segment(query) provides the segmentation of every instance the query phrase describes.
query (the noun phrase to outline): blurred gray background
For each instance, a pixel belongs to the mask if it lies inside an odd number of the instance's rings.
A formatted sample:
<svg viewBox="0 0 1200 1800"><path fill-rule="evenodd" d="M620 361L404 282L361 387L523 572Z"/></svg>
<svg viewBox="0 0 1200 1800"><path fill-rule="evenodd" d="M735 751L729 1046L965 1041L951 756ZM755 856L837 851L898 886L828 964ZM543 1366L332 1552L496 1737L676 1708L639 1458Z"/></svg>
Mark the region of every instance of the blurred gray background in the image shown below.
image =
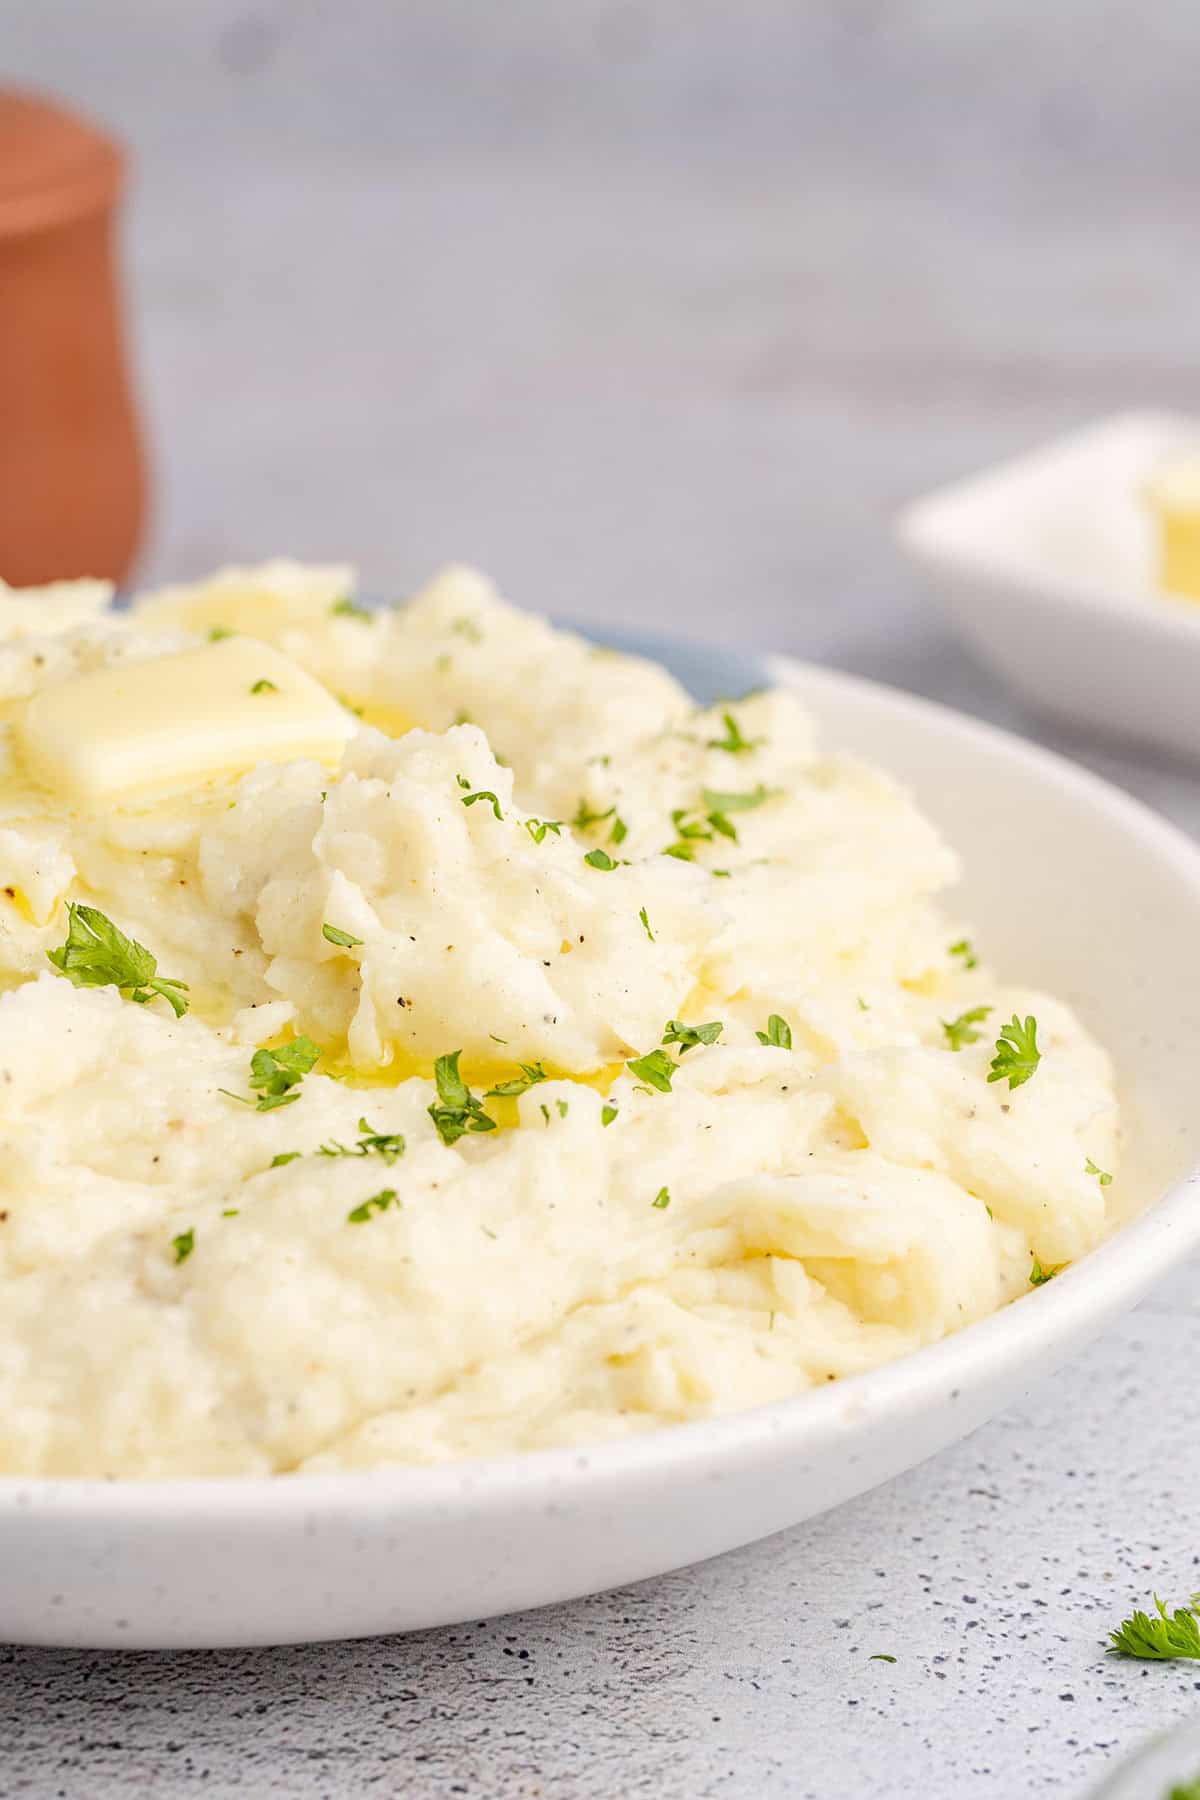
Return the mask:
<svg viewBox="0 0 1200 1800"><path fill-rule="evenodd" d="M138 365L157 458L157 504L143 574L195 575L221 559L275 553L356 558L368 585L401 592L446 558L478 561L519 601L585 618L661 623L788 648L995 708L988 685L942 655L942 631L900 572L889 538L894 509L924 488L1115 406L1196 399L1200 7L1169 0L705 0L195 0L188 6L156 0L42 0L5 11L0 47L7 74L76 98L127 136L138 158L127 229Z"/></svg>

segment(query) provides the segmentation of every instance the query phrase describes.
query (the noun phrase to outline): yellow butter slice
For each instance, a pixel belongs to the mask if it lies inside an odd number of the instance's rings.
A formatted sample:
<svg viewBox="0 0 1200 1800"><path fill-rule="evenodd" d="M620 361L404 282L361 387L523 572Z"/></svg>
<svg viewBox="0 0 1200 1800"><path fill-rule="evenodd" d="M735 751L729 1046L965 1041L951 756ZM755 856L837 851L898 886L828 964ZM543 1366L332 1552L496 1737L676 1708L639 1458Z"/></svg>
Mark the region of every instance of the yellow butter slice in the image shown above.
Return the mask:
<svg viewBox="0 0 1200 1800"><path fill-rule="evenodd" d="M1165 460L1145 484L1145 494L1156 519L1158 530L1159 585L1168 592L1200 601L1200 455L1192 453Z"/></svg>
<svg viewBox="0 0 1200 1800"><path fill-rule="evenodd" d="M169 791L233 777L260 763L310 759L336 766L356 722L320 683L275 648L239 635L172 655L102 669L63 681L34 695L14 721L15 750L29 778L71 804L87 808L130 803Z"/></svg>

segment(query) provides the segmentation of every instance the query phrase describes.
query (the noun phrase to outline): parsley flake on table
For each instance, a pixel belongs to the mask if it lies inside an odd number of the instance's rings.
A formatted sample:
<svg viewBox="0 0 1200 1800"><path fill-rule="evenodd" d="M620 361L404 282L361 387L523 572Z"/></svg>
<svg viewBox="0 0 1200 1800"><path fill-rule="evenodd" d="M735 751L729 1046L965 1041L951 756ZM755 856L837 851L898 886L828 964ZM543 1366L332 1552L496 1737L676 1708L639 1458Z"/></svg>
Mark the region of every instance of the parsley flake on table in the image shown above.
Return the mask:
<svg viewBox="0 0 1200 1800"><path fill-rule="evenodd" d="M774 1013L769 1016L767 1032L757 1031L756 1037L761 1046L778 1047L788 1050L792 1050L792 1035L790 1025L779 1015Z"/></svg>
<svg viewBox="0 0 1200 1800"><path fill-rule="evenodd" d="M766 740L761 738L747 739L743 734L734 713L724 711L721 716L725 731L724 737L707 740L706 747L724 751L731 755L751 753Z"/></svg>
<svg viewBox="0 0 1200 1800"><path fill-rule="evenodd" d="M868 1657L868 1660L886 1662L884 1663L894 1664L898 1661L895 1656L889 1653L874 1653Z"/></svg>
<svg viewBox="0 0 1200 1800"><path fill-rule="evenodd" d="M1097 1178L1101 1187L1105 1187L1111 1184L1113 1178L1112 1174L1101 1169L1089 1156L1085 1163L1085 1173Z"/></svg>
<svg viewBox="0 0 1200 1800"><path fill-rule="evenodd" d="M459 1058L463 1052L459 1050L438 1057L435 1061L434 1076L439 1100L427 1109L445 1145L451 1146L468 1132L481 1133L496 1130L496 1122L488 1116L479 1098L473 1095L459 1072Z"/></svg>
<svg viewBox="0 0 1200 1800"><path fill-rule="evenodd" d="M172 1238L172 1247L176 1265L183 1263L193 1252L195 1245L195 1231L192 1227Z"/></svg>
<svg viewBox="0 0 1200 1800"><path fill-rule="evenodd" d="M323 923L322 928L322 935L326 941L338 947L349 948L360 946L364 940L328 923Z"/></svg>
<svg viewBox="0 0 1200 1800"><path fill-rule="evenodd" d="M966 1011L951 1021L942 1020L941 1024L951 1050L959 1051L966 1045L980 1040L983 1034L973 1027L985 1020L993 1010L991 1006L983 1005Z"/></svg>
<svg viewBox="0 0 1200 1800"><path fill-rule="evenodd" d="M395 1189L387 1188L370 1197L350 1211L346 1216L348 1223L366 1223L374 1214L379 1214L393 1207L398 1209L401 1204Z"/></svg>
<svg viewBox="0 0 1200 1800"><path fill-rule="evenodd" d="M501 1083L486 1091L485 1097L516 1097L527 1091L530 1087L547 1080L548 1076L540 1061L529 1064L519 1064L521 1075Z"/></svg>
<svg viewBox="0 0 1200 1800"><path fill-rule="evenodd" d="M678 1066L664 1050L657 1049L641 1057L627 1062L626 1067L651 1087L663 1093L670 1093L672 1089L672 1080Z"/></svg>
<svg viewBox="0 0 1200 1800"><path fill-rule="evenodd" d="M156 994L166 1000L178 1019L188 1010L187 983L158 976L156 958L147 948L124 934L103 912L82 902L67 902L68 928L66 943L46 953L53 966L77 987L115 986L137 1004L146 1004Z"/></svg>
<svg viewBox="0 0 1200 1800"><path fill-rule="evenodd" d="M490 804L496 819L502 821L503 815L497 795L489 789L465 792L461 797L464 807L471 807L479 800ZM463 789L470 790L470 781L464 776L460 774L456 777L458 786Z"/></svg>
<svg viewBox="0 0 1200 1800"><path fill-rule="evenodd" d="M1188 1605L1169 1612L1157 1595L1153 1598L1157 1616L1137 1610L1110 1633L1107 1647L1110 1653L1146 1660L1200 1659L1200 1594L1193 1594Z"/></svg>
<svg viewBox="0 0 1200 1800"><path fill-rule="evenodd" d="M1012 1020L1002 1029L996 1042L995 1054L990 1066L988 1083L1007 1080L1011 1091L1029 1080L1035 1072L1041 1060L1041 1053L1037 1044L1037 1020L1031 1014L1022 1022L1014 1012Z"/></svg>
<svg viewBox="0 0 1200 1800"><path fill-rule="evenodd" d="M300 1097L297 1090L304 1076L309 1073L322 1054L321 1048L303 1034L277 1050L259 1049L252 1056L248 1085L257 1091L257 1099L252 1101L225 1088L218 1091L261 1112L270 1111L295 1102Z"/></svg>
<svg viewBox="0 0 1200 1800"><path fill-rule="evenodd" d="M697 1046L714 1044L720 1036L723 1029L723 1022L714 1021L693 1028L679 1020L669 1020L665 1027L662 1044L679 1043L681 1057L690 1049Z"/></svg>

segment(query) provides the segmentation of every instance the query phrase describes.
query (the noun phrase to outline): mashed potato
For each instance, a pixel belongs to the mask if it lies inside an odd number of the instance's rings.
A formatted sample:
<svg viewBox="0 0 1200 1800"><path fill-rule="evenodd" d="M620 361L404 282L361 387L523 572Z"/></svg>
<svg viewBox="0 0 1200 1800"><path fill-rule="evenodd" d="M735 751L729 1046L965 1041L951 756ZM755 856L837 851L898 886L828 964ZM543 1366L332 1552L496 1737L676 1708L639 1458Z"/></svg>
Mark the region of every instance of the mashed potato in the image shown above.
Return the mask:
<svg viewBox="0 0 1200 1800"><path fill-rule="evenodd" d="M818 748L799 703L775 691L701 710L662 668L602 651L507 606L478 574L450 570L402 609L371 615L354 601L352 571L274 563L159 592L114 615L99 583L0 596L0 1471L138 1477L286 1472L463 1457L604 1439L770 1401L885 1362L987 1315L1101 1238L1119 1125L1108 1058L1054 998L997 984L938 901L957 864L905 792L877 770ZM344 751L286 753L314 689L341 699ZM164 783L163 720L193 773ZM33 755L45 717L66 770Z"/></svg>

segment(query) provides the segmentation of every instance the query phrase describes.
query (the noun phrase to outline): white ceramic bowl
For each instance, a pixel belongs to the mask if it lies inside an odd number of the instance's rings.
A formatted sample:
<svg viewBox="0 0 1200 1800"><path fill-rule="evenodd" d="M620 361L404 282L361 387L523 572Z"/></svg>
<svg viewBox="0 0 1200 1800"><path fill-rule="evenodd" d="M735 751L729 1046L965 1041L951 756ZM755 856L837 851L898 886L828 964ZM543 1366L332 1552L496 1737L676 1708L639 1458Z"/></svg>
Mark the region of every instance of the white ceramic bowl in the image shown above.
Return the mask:
<svg viewBox="0 0 1200 1800"><path fill-rule="evenodd" d="M1040 710L1091 732L1108 733L1200 757L1200 604L1168 595L1156 587L1156 546L1142 485L1165 456L1183 446L1200 449L1200 421L1166 414L1124 414L917 501L900 516L899 544L931 584L950 618L977 652Z"/></svg>
<svg viewBox="0 0 1200 1800"><path fill-rule="evenodd" d="M294 1478L134 1482L0 1480L0 1638L25 1642L109 1646L251 1645L377 1634L469 1619L551 1602L663 1572L783 1528L876 1485L958 1439L1048 1374L1200 1242L1200 1114L1200 991L1193 977L1200 934L1200 853L1180 834L1123 794L1061 760L930 704L854 679L772 658L752 668L688 646L652 646L709 697L763 677L791 685L814 710L826 741L865 753L904 777L966 858L965 911L1000 973L1057 989L1115 1051L1130 1125L1120 1186L1144 1212L1084 1261L988 1320L896 1364L781 1404L602 1446L430 1468Z"/></svg>
<svg viewBox="0 0 1200 1800"><path fill-rule="evenodd" d="M1193 1716L1145 1743L1094 1790L1090 1800L1170 1800L1175 1791L1195 1792L1195 1783L1200 1782L1200 1717Z"/></svg>

